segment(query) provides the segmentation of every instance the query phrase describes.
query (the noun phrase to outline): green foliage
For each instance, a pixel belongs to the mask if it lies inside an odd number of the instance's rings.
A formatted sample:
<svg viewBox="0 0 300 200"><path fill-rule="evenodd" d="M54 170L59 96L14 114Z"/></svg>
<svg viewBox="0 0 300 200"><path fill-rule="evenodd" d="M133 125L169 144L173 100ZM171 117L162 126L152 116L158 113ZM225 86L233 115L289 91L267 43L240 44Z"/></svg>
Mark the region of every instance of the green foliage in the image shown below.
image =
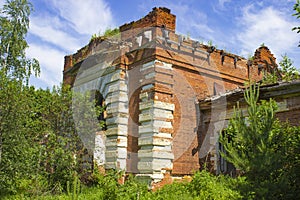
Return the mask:
<svg viewBox="0 0 300 200"><path fill-rule="evenodd" d="M120 32L119 28L113 28L115 29L107 28L104 32L102 36L107 37L112 37L118 35ZM99 37L101 37L101 36L100 32L99 34L93 34L90 40L91 41Z"/></svg>
<svg viewBox="0 0 300 200"><path fill-rule="evenodd" d="M20 192L25 192L29 195L39 195L47 191L51 191L51 193L59 193L66 191L68 183L73 180L79 177L85 175L93 168L92 166L88 169L82 160L86 153L81 142L74 124L72 106L74 94L68 87L56 88L52 90L36 90L32 87L22 86L21 82L9 80L4 76L0 81L8 81L5 87L0 92L0 108L1 112L6 114L0 116L1 149L0 182L1 195ZM81 101L80 107L86 112L93 109L97 115L104 110L94 106L96 102L88 100L87 102ZM77 94L77 100L88 99L83 95ZM83 118L82 120L87 126L88 120ZM95 135L96 130L90 129L93 133L91 137ZM102 127L99 125L94 128ZM83 129L78 130L83 131Z"/></svg>
<svg viewBox="0 0 300 200"><path fill-rule="evenodd" d="M106 175L103 175L99 174L95 176L96 182L96 187L102 190L103 190L103 198L106 199L110 200L112 199L116 199L118 194L118 186L119 188L118 179L119 179L121 174L119 172L112 170L110 171L108 171Z"/></svg>
<svg viewBox="0 0 300 200"><path fill-rule="evenodd" d="M99 172L95 171L93 175L93 186L89 188L83 188L80 194L78 194L78 199L95 199L112 200L116 199L129 200L140 199L148 192L147 185L140 182L133 176L129 176L128 180L123 184L118 183L118 180L123 176L123 172L112 170L107 172L105 175L99 173Z"/></svg>
<svg viewBox="0 0 300 200"><path fill-rule="evenodd" d="M166 185L162 188L155 192L149 193L144 197L140 198L143 199L169 200L178 199L197 199L201 200L203 199L207 200L212 199L242 199L242 195L237 188L239 188L246 184L243 178L234 179L230 177L221 175L219 176L215 176L206 171L196 172L191 182L176 182L169 185Z"/></svg>
<svg viewBox="0 0 300 200"><path fill-rule="evenodd" d="M285 81L290 81L294 80L299 79L299 73L296 68L296 67L293 66L293 62L292 61L287 55L283 55L282 58L282 59L279 63L283 75L282 80Z"/></svg>
<svg viewBox="0 0 300 200"><path fill-rule="evenodd" d="M220 136L220 141L225 147L227 154L221 153L227 160L235 165L235 167L242 171L250 184L248 190L255 192L256 199L297 199L299 196L299 189L295 186L299 184L299 178L295 177L296 170L299 165L299 127L292 127L286 123L280 123L275 116L276 104L274 100L265 101L265 100L258 102L259 90L252 85L245 92L244 96L248 106L246 117L243 111L238 108L226 131L226 134ZM292 159L293 156L297 159Z"/></svg>
<svg viewBox="0 0 300 200"><path fill-rule="evenodd" d="M38 61L26 59L25 51L27 44L25 38L28 27L31 5L25 0L9 0L1 11L0 20L0 155L0 199L135 199L239 199L243 198L274 199L299 199L300 150L300 128L280 123L275 119L274 114L276 107L274 101L264 101L258 102L258 91L252 87L245 93L245 98L249 106L246 121L242 112L236 112L235 117L231 122L227 132L232 138L233 142L229 142L225 137L220 139L229 153L226 158L245 173L245 177L235 179L224 176L214 176L205 171L199 172L194 175L192 182L174 183L166 186L155 192L148 192L148 186L140 182L134 176L129 176L125 184L121 184L117 181L123 176L122 172L108 171L105 175L101 174L91 166L86 169L82 169L82 161L87 149L91 150L93 146L93 139L96 131L100 131L103 124L94 120L106 108L95 106L95 101L91 101L91 93L81 94L73 93L69 88L64 86L45 90L38 90L25 84L28 80L31 74L39 72ZM283 77L288 81L295 78L294 68L288 58L284 57L280 64L285 75ZM118 29L104 31L104 36L109 37L119 33ZM91 148L85 149L77 133L86 140L83 144ZM75 116L80 117L77 121Z"/></svg>
<svg viewBox="0 0 300 200"><path fill-rule="evenodd" d="M0 20L0 37L1 41L0 46L0 68L3 73L7 76L20 80L24 80L24 79L28 82L30 76L33 72L37 75L39 74L40 70L38 62L36 59L31 60L26 58L25 51L28 45L25 39L28 30L29 24L29 17L32 7L30 3L26 0L8 0L1 11Z"/></svg>
<svg viewBox="0 0 300 200"><path fill-rule="evenodd" d="M137 177L129 176L124 185L117 182L122 173L115 171L110 171L106 175L95 173L95 181L93 187L88 187L82 186L80 192L78 187L66 194L55 195L53 196L47 195L36 197L39 199L91 199L107 200L109 199L118 200L162 200L185 199L213 200L216 199L241 199L244 197L251 200L251 196L246 193L239 192L244 188L249 186L244 177L235 179L227 176L219 175L221 176L215 176L206 171L198 172L193 176L193 180L190 182L175 182L169 185L167 185L156 191L148 191L148 187L143 183L138 181ZM15 195L13 196L7 197L7 199L17 199L22 195ZM23 200L27 196L22 196ZM73 187L77 184L74 182Z"/></svg>
<svg viewBox="0 0 300 200"><path fill-rule="evenodd" d="M221 176L214 176L208 172L204 171L195 174L192 181L189 185L189 192L193 194L193 196L202 199L240 199L243 197L242 196L238 191L236 187L242 179L233 179L229 177Z"/></svg>
<svg viewBox="0 0 300 200"><path fill-rule="evenodd" d="M73 186L71 191L71 186L69 181L67 181L67 195L71 197L72 200L74 200L78 199L78 196L80 193L81 192L80 181L77 176L74 176L74 179L72 185Z"/></svg>
<svg viewBox="0 0 300 200"><path fill-rule="evenodd" d="M300 0L297 0L295 4L294 3L294 8L293 8L295 12L293 15L294 16L296 16L299 20L300 16ZM291 30L296 31L298 32L296 33L300 33L300 26L296 27L295 27ZM300 44L299 42L299 46L300 48Z"/></svg>
<svg viewBox="0 0 300 200"><path fill-rule="evenodd" d="M38 73L39 69L37 60L30 60L26 58L25 51L28 45L25 39L29 22L29 15L32 8L30 3L25 0L9 0L1 10L0 21L0 37L1 41L0 46L0 197L10 194L21 193L28 196L35 195L40 195L46 192L57 193L66 191L67 182L78 178L76 174L80 172L79 176L86 173L80 165L81 159L84 152L82 144L77 134L73 118L72 105L72 98L74 95L69 88L65 87L42 90L35 90L35 88L27 85L30 76L33 72ZM97 115L101 112L100 108L94 106L95 102L89 101L80 104L88 111L93 109Z"/></svg>
<svg viewBox="0 0 300 200"><path fill-rule="evenodd" d="M214 49L217 49L219 47L217 45L213 44L213 42L214 41L211 40L207 41L207 46Z"/></svg>
<svg viewBox="0 0 300 200"><path fill-rule="evenodd" d="M279 80L279 78L275 71L274 71L271 73L264 71L263 74L262 83L263 85L268 84L273 84L278 82Z"/></svg>
<svg viewBox="0 0 300 200"><path fill-rule="evenodd" d="M230 121L230 125L227 130L227 135L223 137L221 134L220 141L224 146L228 154L223 156L231 162L238 168L242 170L246 173L248 173L252 171L256 171L257 166L252 163L257 161L256 158L260 157L264 158L264 152L265 146L269 141L265 140L272 140L272 138L269 138L272 126L275 121L274 114L276 107L274 100L269 102L263 101L261 102L261 106L257 105L259 93L255 86L251 86L245 93L245 100L249 106L248 107L248 115L245 119L243 112L240 110L235 112L234 118ZM232 138L233 142L228 142L227 136Z"/></svg>
<svg viewBox="0 0 300 200"><path fill-rule="evenodd" d="M34 173L31 167L33 164L34 157L30 156L36 154L36 145L31 144L31 139L25 134L28 130L24 125L28 119L27 112L24 112L24 109L28 108L26 98L26 89L24 89L19 81L9 79L0 71L0 136L0 194L12 192L16 192L16 188L18 187L18 180L30 179L29 172Z"/></svg>
<svg viewBox="0 0 300 200"><path fill-rule="evenodd" d="M97 98L93 92L88 91L83 94L76 92L72 92L72 106L70 109L72 112L72 119L74 119L74 121L76 129L77 134L79 135L83 142L83 143L89 152L92 153L93 150L95 145L95 133L101 130L103 126L104 128L105 123L102 121L97 120L97 117L106 109L96 104L96 100L95 99ZM93 97L95 97L95 98L93 101ZM71 98L70 101L71 103Z"/></svg>
<svg viewBox="0 0 300 200"><path fill-rule="evenodd" d="M36 60L30 60L26 58L25 51L28 45L25 39L29 23L29 16L31 9L31 5L25 0L9 0L0 11L0 74L0 195L11 193L15 193L19 190L23 191L29 183L35 171L32 166L36 166L36 161L38 153L38 143L35 142L35 134L31 135L31 131L26 125L31 115L30 106L30 102L27 97L30 92L30 88L24 86L23 81L28 82L29 78L33 71L39 73L39 66Z"/></svg>
<svg viewBox="0 0 300 200"><path fill-rule="evenodd" d="M260 47L266 47L265 44L266 43L262 43L261 42Z"/></svg>
<svg viewBox="0 0 300 200"><path fill-rule="evenodd" d="M38 139L41 146L39 155L39 174L43 174L47 178L49 186L57 192L59 192L66 187L67 180L73 180L73 175L78 167L74 156L77 150L77 144L79 143L79 139L75 131L74 124L72 120L71 100L72 96L68 88L64 88L60 89L54 88L52 92L49 90L41 90L33 91L32 96L33 100L31 110L35 112L32 114L30 123L29 124L31 130L38 130Z"/></svg>
<svg viewBox="0 0 300 200"><path fill-rule="evenodd" d="M185 199L189 200L190 199L194 199L194 195L191 193L190 192L188 187L189 183L176 183L176 182L169 185L166 185L162 188L155 192L150 193L143 198L141 199L149 199L162 200L181 199Z"/></svg>
<svg viewBox="0 0 300 200"><path fill-rule="evenodd" d="M61 121L67 116L62 116L64 111L63 106L59 106L52 101L53 96L50 91L43 91L41 90L35 91L33 87L28 87L22 86L21 82L6 79L6 85L0 93L3 96L0 109L2 113L6 114L1 116L0 130L2 143L1 144L1 163L0 167L1 193L14 193L23 189L25 185L35 185L40 183L33 182L40 180L40 176L48 176L48 186L54 185L56 181L52 179L54 172L59 173L57 176L61 181L66 176L65 171L72 167L70 160L71 155L63 151L66 145L66 139L62 138L63 128L60 126L63 122L69 128L67 121ZM64 167L60 162L65 163ZM55 172L51 169L56 168ZM5 79L4 75L1 80ZM54 107L57 109L55 113ZM67 134L71 134L68 130ZM71 147L68 151L73 149Z"/></svg>
<svg viewBox="0 0 300 200"><path fill-rule="evenodd" d="M133 175L129 175L127 180L126 180L124 185L122 185L119 187L119 191L117 195L117 199L132 200L136 200L140 199L148 193L148 188L146 184L141 182L135 177Z"/></svg>
<svg viewBox="0 0 300 200"><path fill-rule="evenodd" d="M109 29L106 29L103 35L106 37L109 37L117 35L120 33L119 28L112 29L108 28Z"/></svg>
<svg viewBox="0 0 300 200"><path fill-rule="evenodd" d="M279 77L275 70L272 72L271 73L265 72L263 77L262 82L264 84L269 84L276 83L279 81L291 81L299 79L299 73L296 68L296 67L293 66L293 62L292 61L287 55L283 55L282 58L282 59L279 63L280 67L279 71L282 77Z"/></svg>

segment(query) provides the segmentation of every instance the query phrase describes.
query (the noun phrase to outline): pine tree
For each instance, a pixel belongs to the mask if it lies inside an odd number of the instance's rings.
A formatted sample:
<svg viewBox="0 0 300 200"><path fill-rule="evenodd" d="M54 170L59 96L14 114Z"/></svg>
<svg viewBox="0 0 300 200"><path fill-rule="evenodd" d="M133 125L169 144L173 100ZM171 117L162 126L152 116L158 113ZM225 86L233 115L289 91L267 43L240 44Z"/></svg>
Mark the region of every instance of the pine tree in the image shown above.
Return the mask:
<svg viewBox="0 0 300 200"><path fill-rule="evenodd" d="M230 162L244 174L252 186L252 190L255 191L257 199L275 199L282 198L286 199L299 197L299 191L297 184L299 185L299 179L295 173L299 167L300 163L298 158L300 154L299 150L300 142L300 128L291 126L287 123L280 122L276 119L275 112L277 108L276 102L272 99L268 100L259 100L259 87L252 85L244 92L244 98L248 106L247 113L243 112L238 106L233 117L230 122L225 134L220 136L220 141L224 146L227 154L220 152L223 157Z"/></svg>

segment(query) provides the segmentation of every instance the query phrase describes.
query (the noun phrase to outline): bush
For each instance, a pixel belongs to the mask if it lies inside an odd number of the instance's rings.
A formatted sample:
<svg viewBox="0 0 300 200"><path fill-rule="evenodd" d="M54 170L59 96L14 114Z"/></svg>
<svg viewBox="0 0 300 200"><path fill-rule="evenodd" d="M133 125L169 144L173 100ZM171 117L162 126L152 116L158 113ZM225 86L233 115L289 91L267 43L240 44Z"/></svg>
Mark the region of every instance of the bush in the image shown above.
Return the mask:
<svg viewBox="0 0 300 200"><path fill-rule="evenodd" d="M250 86L244 94L246 102L248 103L247 116L244 116L242 110L238 109L231 120L225 134L220 136L220 141L225 147L227 154L222 154L227 160L235 165L235 167L243 172L249 183L247 187L248 193L255 193L255 199L300 199L299 185L300 183L299 178L300 154L300 127L292 126L287 123L280 122L276 117L275 112L277 108L276 102L271 99L269 101L263 100L259 101L259 90L254 86ZM228 136L231 138L229 141Z"/></svg>
<svg viewBox="0 0 300 200"><path fill-rule="evenodd" d="M115 171L109 171L106 175L96 174L94 177L94 182L93 186L89 187L82 185L79 188L75 180L69 186L68 193L51 196L33 196L19 195L6 197L6 199L44 199L48 200L61 199L78 199L117 200L168 200L181 199L190 200L194 199L198 200L221 199L242 199L244 193L248 200L252 197L245 192L243 193L243 189L247 190L248 184L244 178L240 178L234 179L230 177L221 175L219 176L215 176L206 171L198 172L193 176L193 180L190 182L174 182L173 184L167 185L156 191L148 191L148 187L146 184L139 182L134 176L129 176L125 184L119 184L118 181L122 173Z"/></svg>
<svg viewBox="0 0 300 200"><path fill-rule="evenodd" d="M190 183L184 182L176 182L170 185L166 185L158 191L154 192L150 192L140 199L168 200L179 199L196 199L203 200L203 199L207 200L212 199L212 200L217 199L242 199L243 197L238 188L244 188L248 185L244 178L239 178L235 179L230 177L221 175L219 176L215 176L206 171L197 172L193 177L193 179ZM245 191L244 194L250 197Z"/></svg>
<svg viewBox="0 0 300 200"><path fill-rule="evenodd" d="M226 199L242 199L242 196L236 187L240 184L239 182L245 180L243 179L234 179L230 177L221 175L219 176L215 176L206 171L201 171L203 172L198 172L193 176L193 180L191 182L188 186L190 193L192 193L194 197L199 197L199 199L221 199L219 200Z"/></svg>

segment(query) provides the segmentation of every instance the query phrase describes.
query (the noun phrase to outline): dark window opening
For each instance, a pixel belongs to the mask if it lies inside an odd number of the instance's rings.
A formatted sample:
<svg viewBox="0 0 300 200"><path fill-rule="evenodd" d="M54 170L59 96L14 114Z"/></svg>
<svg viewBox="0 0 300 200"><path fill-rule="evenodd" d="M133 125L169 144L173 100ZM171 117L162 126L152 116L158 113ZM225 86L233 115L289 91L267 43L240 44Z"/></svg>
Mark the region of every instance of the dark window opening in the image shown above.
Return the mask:
<svg viewBox="0 0 300 200"><path fill-rule="evenodd" d="M227 174L234 177L236 176L236 169L232 163L227 161L224 157L221 156L221 152L225 154L226 155L227 153L223 145L219 142L218 144L219 152L219 159L218 157L219 165L219 169L220 173L225 174ZM224 135L227 139L227 140L229 143L232 142L232 139L230 135L224 130L221 133L224 138Z"/></svg>
<svg viewBox="0 0 300 200"><path fill-rule="evenodd" d="M106 121L106 106L105 101L103 97L99 91L97 90L95 93L95 106L99 106L101 111L101 112L97 118L102 127L102 130L107 130Z"/></svg>

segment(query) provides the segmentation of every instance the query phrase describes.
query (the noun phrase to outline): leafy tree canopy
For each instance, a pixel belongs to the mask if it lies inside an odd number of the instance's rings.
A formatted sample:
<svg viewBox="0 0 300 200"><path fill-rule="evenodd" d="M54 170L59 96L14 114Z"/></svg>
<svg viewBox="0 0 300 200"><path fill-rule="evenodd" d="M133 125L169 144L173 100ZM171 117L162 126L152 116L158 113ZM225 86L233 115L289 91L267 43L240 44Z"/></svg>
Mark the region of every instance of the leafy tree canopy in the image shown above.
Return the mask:
<svg viewBox="0 0 300 200"><path fill-rule="evenodd" d="M295 4L293 10L294 8L295 13L292 15L295 16L299 19L300 17L300 0L297 0ZM296 27L295 27L291 30L297 31L297 33L300 33L300 26ZM298 46L300 47L300 42Z"/></svg>
<svg viewBox="0 0 300 200"><path fill-rule="evenodd" d="M25 39L29 26L29 16L32 9L32 5L26 0L8 0L1 10L0 17L0 40L1 38L0 47L0 70L7 76L20 80L28 82L29 77L32 73L39 74L40 70L38 61L35 59L30 59L26 58L25 51L28 45Z"/></svg>

